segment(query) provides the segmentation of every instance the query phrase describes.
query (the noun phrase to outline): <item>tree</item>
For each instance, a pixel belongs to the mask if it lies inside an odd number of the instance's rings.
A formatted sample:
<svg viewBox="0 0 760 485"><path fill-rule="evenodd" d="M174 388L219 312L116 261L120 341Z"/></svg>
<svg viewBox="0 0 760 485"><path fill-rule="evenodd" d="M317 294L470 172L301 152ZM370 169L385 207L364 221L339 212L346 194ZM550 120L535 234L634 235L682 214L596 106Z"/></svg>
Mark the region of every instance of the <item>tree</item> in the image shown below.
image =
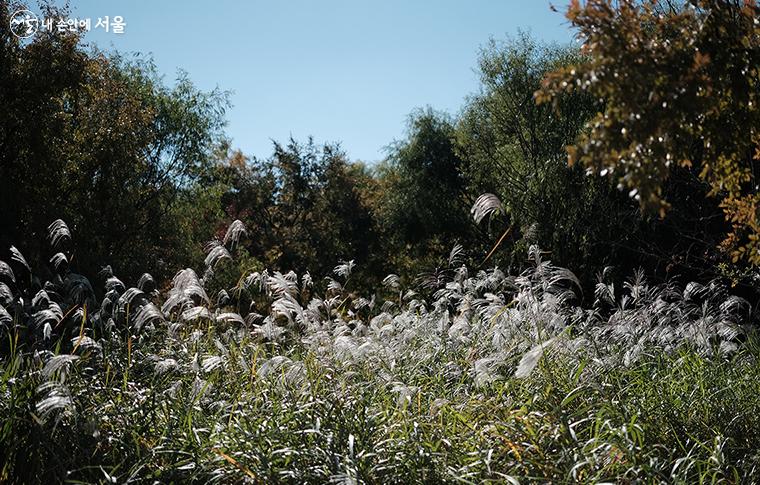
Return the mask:
<svg viewBox="0 0 760 485"><path fill-rule="evenodd" d="M600 107L599 102L584 92L569 94L557 99L557 109L535 103L533 96L547 73L562 66L584 62L579 53L573 48L540 44L523 34L504 43L493 41L481 52L479 61L481 90L469 99L457 127L458 152L463 160L462 171L471 194L492 193L498 196L506 212L506 220L496 225L498 236L509 226L510 230L501 246L518 261L525 261L528 245L537 244L551 252L551 259L576 270L590 283L594 273L606 265L639 265L643 260L629 248L637 248L642 228L634 206L619 196L607 182L596 177L587 177L580 167L568 167L565 161L565 146L574 142L586 123Z"/></svg>
<svg viewBox="0 0 760 485"><path fill-rule="evenodd" d="M212 166L213 147L221 140L227 102L225 92L200 93L182 73L174 87L166 87L149 59L123 57L85 49L78 34L40 30L30 42L22 42L5 29L0 30L0 104L4 109L0 124L0 246L4 252L11 243L20 244L32 261L45 253L41 246L47 225L57 218L64 219L78 235L79 251L68 255L70 262L91 275L108 262L122 277L135 278L145 269L146 261L164 260L164 271L173 272L184 256L167 242L179 240L180 221L173 216L177 203ZM5 1L0 9L0 23L7 26L11 9ZM48 6L48 17L66 14Z"/></svg>
<svg viewBox="0 0 760 485"><path fill-rule="evenodd" d="M758 176L760 112L758 108L760 52L760 11L754 1L691 0L680 6L649 2L590 0L583 5L573 0L566 15L579 32L588 61L564 67L549 75L537 95L539 102L555 102L567 92L583 92L604 100L604 108L588 123L588 131L568 149L570 164L579 163L593 171L612 178L635 199L643 210L665 217L686 193L703 209L696 220L701 225L710 227L702 241L716 234L722 241L720 247L733 261L757 265L760 261L760 238ZM713 199L713 203L699 203L696 196L702 192ZM684 187L679 181L689 180L693 190L673 190L673 186ZM725 223L716 220L712 204L722 210Z"/></svg>
<svg viewBox="0 0 760 485"><path fill-rule="evenodd" d="M462 158L457 154L454 123L446 114L427 109L414 112L409 118L407 138L390 146L388 157L378 170L383 190L377 206L377 216L390 245L405 253L408 260L426 259L430 264L437 258L448 254L456 243L462 243L470 247L469 242L476 241L477 231L469 219L469 207L474 199L467 194L465 180L462 174Z"/></svg>
<svg viewBox="0 0 760 485"><path fill-rule="evenodd" d="M230 175L230 189L222 198L229 219L241 219L253 236L247 243L247 252L270 269L286 271L309 271L316 275L328 275L339 261L355 259L359 273L365 276L381 273L376 267L382 260L378 246L379 242L368 199L374 180L364 165L349 162L344 153L337 144L317 145L311 138L304 144L291 139L286 145L274 143L274 153L267 159L249 159L239 152L233 152L228 155L228 171Z"/></svg>

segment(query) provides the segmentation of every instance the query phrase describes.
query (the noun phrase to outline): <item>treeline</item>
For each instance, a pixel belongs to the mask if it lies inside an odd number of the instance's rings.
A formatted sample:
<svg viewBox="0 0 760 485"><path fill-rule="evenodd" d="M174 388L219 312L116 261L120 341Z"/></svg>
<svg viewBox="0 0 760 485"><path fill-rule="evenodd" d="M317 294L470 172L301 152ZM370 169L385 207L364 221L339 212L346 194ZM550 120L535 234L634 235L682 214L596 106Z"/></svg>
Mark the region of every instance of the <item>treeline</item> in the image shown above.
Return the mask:
<svg viewBox="0 0 760 485"><path fill-rule="evenodd" d="M352 161L338 144L291 140L274 143L271 155L260 157L234 150L224 135L224 114L229 105L226 92L200 92L185 75L168 87L149 59L100 52L72 33L40 32L29 42L21 42L6 29L0 31L0 260L13 243L32 261L40 261L47 224L61 217L78 235L77 251L38 270L57 272L64 263L84 274L97 274L105 264L126 281L135 281L146 269L162 281L181 268L202 266L205 242L222 237L231 220L240 219L249 232L240 242L237 270L272 269L306 271L324 277L341 260L355 260L355 285L371 289L391 270L420 284L448 270L453 248L457 263L465 261L475 268L496 265L516 269L525 264L528 246L538 244L555 263L575 270L592 296L597 274L609 279L641 267L656 279L725 277L749 289L754 261L749 257L756 218L754 174L756 135L754 101L758 62L742 78L739 73L757 57L757 31L735 12L757 17L739 4L699 2L669 9L629 5L618 8L602 1L571 6L570 17L587 40L583 49L542 44L525 35L485 45L479 56L480 87L454 116L425 107L410 114L405 137L391 144L386 159L376 164ZM729 28L706 59L694 55L693 44L714 42L695 25ZM470 210L482 193L493 194L487 216L476 222ZM668 89L677 94L686 89L700 100L668 106ZM724 147L738 132L743 132L729 152L712 153L709 140ZM8 25L10 6L2 1L0 25ZM747 59L725 54L735 44L743 47ZM687 134L673 125L675 119L694 125ZM615 50L599 47L614 40ZM708 118L719 105L720 118ZM651 91L656 99L642 100Z"/></svg>

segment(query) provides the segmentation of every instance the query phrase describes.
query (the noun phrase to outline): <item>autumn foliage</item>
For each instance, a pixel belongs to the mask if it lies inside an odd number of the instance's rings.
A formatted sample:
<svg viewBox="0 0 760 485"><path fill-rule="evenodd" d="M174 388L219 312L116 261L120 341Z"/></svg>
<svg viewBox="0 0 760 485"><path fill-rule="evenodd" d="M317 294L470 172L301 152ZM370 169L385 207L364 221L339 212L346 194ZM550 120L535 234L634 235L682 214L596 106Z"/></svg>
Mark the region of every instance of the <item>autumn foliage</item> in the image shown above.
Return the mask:
<svg viewBox="0 0 760 485"><path fill-rule="evenodd" d="M760 52L760 10L755 2L693 0L683 5L655 1L647 2L590 0L582 4L573 0L566 15L577 30L586 59L581 63L557 70L548 76L536 96L537 102L550 102L566 91L583 90L602 100L605 106L587 125L587 130L576 143L567 148L570 164L579 162L592 171L612 178L646 211L665 216L671 206L664 193L665 184L676 166L687 168L708 186L707 195L717 198L729 225L720 248L734 261L756 265L760 262L760 225L758 219L758 176L760 111L758 107Z"/></svg>

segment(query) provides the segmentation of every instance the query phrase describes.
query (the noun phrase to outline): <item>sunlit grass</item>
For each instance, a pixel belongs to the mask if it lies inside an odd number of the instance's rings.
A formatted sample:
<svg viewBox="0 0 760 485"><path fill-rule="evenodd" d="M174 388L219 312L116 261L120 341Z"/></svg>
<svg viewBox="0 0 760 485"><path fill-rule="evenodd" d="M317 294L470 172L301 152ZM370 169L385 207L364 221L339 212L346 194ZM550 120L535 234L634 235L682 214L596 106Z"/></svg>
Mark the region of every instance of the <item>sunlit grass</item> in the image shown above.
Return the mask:
<svg viewBox="0 0 760 485"><path fill-rule="evenodd" d="M13 307L14 322L5 326L0 371L0 482L123 482L128 481L254 483L478 483L585 482L742 483L753 480L760 464L760 348L742 313L745 307L716 286L696 296L698 288L650 287L637 275L622 300L602 284L596 292L600 305L588 311L577 307L571 274L535 257L533 268L515 279L492 270L471 276L458 267L429 297L403 291L391 277L383 290L393 305L350 294L351 264L340 265L322 298L307 280L290 275L259 273L234 278L223 303L204 289L204 280L189 272L180 273L166 297L130 289L111 278L105 302L97 305L74 283L60 285L61 317L48 321L34 317L48 304L42 295ZM33 324L53 322L47 333Z"/></svg>

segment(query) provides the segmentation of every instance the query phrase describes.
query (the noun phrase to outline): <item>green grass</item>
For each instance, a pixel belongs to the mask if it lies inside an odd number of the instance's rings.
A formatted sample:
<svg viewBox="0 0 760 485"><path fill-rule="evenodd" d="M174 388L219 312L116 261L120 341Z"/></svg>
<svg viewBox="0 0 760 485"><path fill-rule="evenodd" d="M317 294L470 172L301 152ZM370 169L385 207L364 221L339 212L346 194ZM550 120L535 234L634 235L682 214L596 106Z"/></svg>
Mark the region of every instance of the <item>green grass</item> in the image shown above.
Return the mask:
<svg viewBox="0 0 760 485"><path fill-rule="evenodd" d="M189 333L170 338L159 331L128 346L121 341L104 341L102 351L83 350L65 373L65 384L74 401L43 421L36 409L43 362L19 351L0 366L2 480L26 482L42 481L105 482L110 478L188 482L322 482L340 480L374 483L447 482L469 483L546 480L556 482L629 481L699 483L743 483L755 477L760 461L760 350L753 342L729 360L710 360L692 351L650 354L631 366L602 371L589 362L546 356L528 379L500 379L479 388L470 373L447 373L444 368L452 363L468 368L467 356L450 348L419 359L402 359L394 370L394 379L403 379L404 393L375 366L334 362L297 345L285 350L209 326L198 341L187 346ZM159 374L148 355L174 356L179 367ZM284 354L293 360L283 368L262 372L271 357ZM225 355L223 364L207 372L202 369L203 355ZM199 360L201 369L193 373L194 361Z"/></svg>
<svg viewBox="0 0 760 485"><path fill-rule="evenodd" d="M100 305L88 280L72 273L40 284L5 269L0 331L0 482L5 483L473 483L751 483L760 475L760 345L748 305L718 284L649 286L640 272L616 295L613 285L599 283L593 308L579 308L573 273L540 260L540 251L531 248L533 267L515 278L492 269L469 276L465 268L447 268L447 278L424 295L406 292L391 276L370 300L350 291L351 263L338 266L322 295L308 278L265 272L233 276L221 298L208 297L209 283L188 269L177 274L169 291L145 293L111 277ZM30 277L25 259L15 256L16 271ZM224 282L207 267L214 285L225 288Z"/></svg>

